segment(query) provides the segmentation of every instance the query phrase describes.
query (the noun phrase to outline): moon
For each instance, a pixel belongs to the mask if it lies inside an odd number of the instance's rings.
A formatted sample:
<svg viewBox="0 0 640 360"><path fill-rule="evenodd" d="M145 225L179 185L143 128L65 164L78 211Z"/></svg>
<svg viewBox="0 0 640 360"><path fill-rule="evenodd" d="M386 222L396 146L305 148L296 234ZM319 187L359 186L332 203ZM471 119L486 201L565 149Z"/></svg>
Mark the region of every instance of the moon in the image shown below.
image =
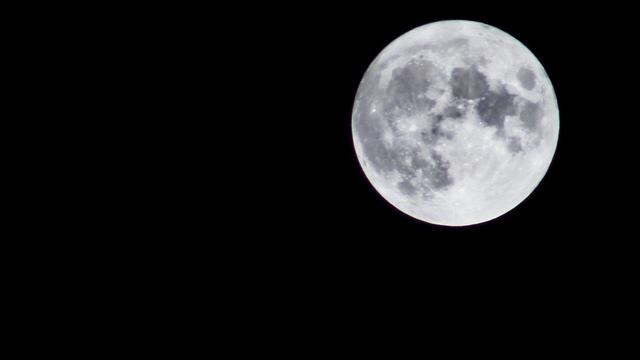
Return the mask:
<svg viewBox="0 0 640 360"><path fill-rule="evenodd" d="M559 110L552 84L541 63L523 44L508 34L492 26L473 21L453 20L431 23L414 29L397 38L378 55L367 69L357 91L352 114L352 134L356 154L365 175L376 190L393 206L412 217L429 223L450 226L464 226L489 221L510 211L530 195L545 175L555 153L559 132Z"/></svg>

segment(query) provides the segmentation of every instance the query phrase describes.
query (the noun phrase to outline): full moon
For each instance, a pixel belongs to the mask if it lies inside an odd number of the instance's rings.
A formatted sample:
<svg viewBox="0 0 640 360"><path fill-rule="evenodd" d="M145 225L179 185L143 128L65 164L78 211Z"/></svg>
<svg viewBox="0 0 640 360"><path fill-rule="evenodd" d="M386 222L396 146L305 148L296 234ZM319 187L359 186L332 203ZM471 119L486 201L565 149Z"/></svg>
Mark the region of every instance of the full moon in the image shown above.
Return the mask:
<svg viewBox="0 0 640 360"><path fill-rule="evenodd" d="M352 131L355 150L360 164L367 178L384 199L401 211L417 219L434 224L453 226L463 226L489 221L510 211L531 194L544 176L554 155L559 133L559 114L556 97L551 82L539 61L521 42L497 28L477 22L456 20L431 23L411 30L390 43L372 62L359 85L352 113Z"/></svg>

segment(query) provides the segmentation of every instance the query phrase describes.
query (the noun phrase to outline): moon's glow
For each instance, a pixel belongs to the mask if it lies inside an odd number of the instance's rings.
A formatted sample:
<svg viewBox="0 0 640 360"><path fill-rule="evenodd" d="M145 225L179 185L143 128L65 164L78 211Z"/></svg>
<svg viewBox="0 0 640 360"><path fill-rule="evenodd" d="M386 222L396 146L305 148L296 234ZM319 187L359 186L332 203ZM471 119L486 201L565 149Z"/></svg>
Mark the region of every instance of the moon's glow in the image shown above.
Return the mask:
<svg viewBox="0 0 640 360"><path fill-rule="evenodd" d="M395 40L378 55L366 72L359 87L353 109L352 128L356 153L366 176L379 193L393 205L408 215L430 223L458 226L488 221L513 209L531 193L546 173L556 148L559 130L559 116L556 98L550 80L536 57L519 41L498 29L481 23L466 21L442 21L416 28Z"/></svg>

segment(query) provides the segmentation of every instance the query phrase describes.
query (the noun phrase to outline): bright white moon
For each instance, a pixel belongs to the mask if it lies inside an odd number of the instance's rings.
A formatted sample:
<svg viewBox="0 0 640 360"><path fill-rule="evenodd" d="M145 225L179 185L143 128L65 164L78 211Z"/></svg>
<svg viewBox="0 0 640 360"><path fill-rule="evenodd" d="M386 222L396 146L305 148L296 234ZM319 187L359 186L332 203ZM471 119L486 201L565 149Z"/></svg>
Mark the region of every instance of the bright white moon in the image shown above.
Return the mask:
<svg viewBox="0 0 640 360"><path fill-rule="evenodd" d="M374 187L387 201L406 214L429 223L453 226L463 226L491 220L513 209L533 191L546 173L555 151L559 132L559 113L552 84L539 61L521 42L495 27L471 21L441 21L418 27L395 40L380 53L366 71L358 90L353 110L352 127L355 150L365 174Z"/></svg>

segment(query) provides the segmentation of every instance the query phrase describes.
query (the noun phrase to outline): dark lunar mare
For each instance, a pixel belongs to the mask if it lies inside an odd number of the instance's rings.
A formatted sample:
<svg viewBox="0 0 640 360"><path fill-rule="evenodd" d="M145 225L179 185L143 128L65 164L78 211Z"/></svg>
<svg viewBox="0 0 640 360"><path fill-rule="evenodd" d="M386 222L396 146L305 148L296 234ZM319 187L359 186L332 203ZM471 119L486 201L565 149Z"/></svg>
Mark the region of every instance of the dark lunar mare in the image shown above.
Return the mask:
<svg viewBox="0 0 640 360"><path fill-rule="evenodd" d="M520 114L520 119L529 130L536 130L542 117L543 113L542 108L540 104L531 102L525 99L525 102L521 109Z"/></svg>
<svg viewBox="0 0 640 360"><path fill-rule="evenodd" d="M489 87L485 75L479 71L474 67L469 68L456 68L452 70L450 83L454 97L468 99L476 99L486 93Z"/></svg>
<svg viewBox="0 0 640 360"><path fill-rule="evenodd" d="M449 163L445 160L436 152L432 152L431 155L433 162L430 167L430 178L432 187L439 189L453 184L453 180L448 171L449 167Z"/></svg>
<svg viewBox="0 0 640 360"><path fill-rule="evenodd" d="M401 114L406 115L420 114L430 109L435 105L435 101L427 97L426 93L432 83L429 75L433 69L433 65L430 61L413 59L404 66L393 70L388 86L384 91L384 110L390 114L397 115Z"/></svg>
<svg viewBox="0 0 640 360"><path fill-rule="evenodd" d="M422 193L429 193L431 190L444 188L453 184L453 180L448 171L449 167L449 163L443 159L441 155L436 152L431 152L431 161L425 160L418 152L414 152L411 156L411 166L406 168L402 167L398 169L407 179L399 183L399 190L407 195L413 195L417 192L415 186L409 181L417 175L418 170L421 170L428 183L419 183Z"/></svg>
<svg viewBox="0 0 640 360"><path fill-rule="evenodd" d="M500 92L487 91L477 104L476 109L482 123L489 126L493 126L501 130L503 127L506 116L511 115L515 115L517 112L517 107L515 103L515 96L511 94L503 87L498 91Z"/></svg>
<svg viewBox="0 0 640 360"><path fill-rule="evenodd" d="M490 90L486 76L474 66L473 66L469 68L454 68L451 73L450 84L454 98L454 102L460 99L471 100L477 100L476 109L482 123L486 125L502 129L506 115L516 115L517 108L515 102L515 96L511 94L503 87L497 92ZM462 116L462 113L454 107L445 108L445 115L452 117Z"/></svg>
<svg viewBox="0 0 640 360"><path fill-rule="evenodd" d="M519 81L524 88L528 90L532 90L535 86L536 82L535 74L529 69L525 68L521 68L517 73L517 77Z"/></svg>
<svg viewBox="0 0 640 360"><path fill-rule="evenodd" d="M505 141L509 150L513 153L520 153L523 149L522 141L515 137L506 138L503 130L506 117L518 115L526 128L532 131L539 129L540 121L543 115L542 105L521 98L508 92L505 86L501 86L498 91L493 91L489 88L486 76L474 66L467 68L456 68L452 70L450 84L454 98L453 101L454 105L447 107L440 116L454 119L464 116L466 109L460 110L454 104L465 104L465 100L476 100L475 108L482 124L497 128L497 135ZM535 74L527 68L521 68L517 74L518 79L525 89L533 89L536 81ZM434 124L438 130L438 120Z"/></svg>
<svg viewBox="0 0 640 360"><path fill-rule="evenodd" d="M514 153L518 153L522 151L522 143L520 139L516 137L510 137L506 139L507 143L507 147L510 152Z"/></svg>
<svg viewBox="0 0 640 360"><path fill-rule="evenodd" d="M424 96L430 85L429 74L431 62L412 60L406 65L393 71L387 89L378 88L380 78L379 75L372 76L370 70L361 84L356 101L358 109L354 115L354 127L362 145L363 151L367 159L375 170L384 173L396 171L405 179L398 186L400 191L408 195L415 195L417 188L409 181L415 178L418 170L422 171L428 183L420 186L425 193L429 188L438 189L451 185L452 179L448 172L449 165L438 153L432 153L432 161L426 161L418 150L404 147L400 144L390 148L383 141L383 127L388 126L391 130L395 129L395 119L399 116L408 116L424 113L435 105L435 101ZM432 141L436 141L442 134L436 131L431 136ZM372 111L375 105L376 111Z"/></svg>
<svg viewBox="0 0 640 360"><path fill-rule="evenodd" d="M416 189L414 185L408 180L402 180L398 185L398 189L403 193L407 195L412 196L416 194Z"/></svg>

